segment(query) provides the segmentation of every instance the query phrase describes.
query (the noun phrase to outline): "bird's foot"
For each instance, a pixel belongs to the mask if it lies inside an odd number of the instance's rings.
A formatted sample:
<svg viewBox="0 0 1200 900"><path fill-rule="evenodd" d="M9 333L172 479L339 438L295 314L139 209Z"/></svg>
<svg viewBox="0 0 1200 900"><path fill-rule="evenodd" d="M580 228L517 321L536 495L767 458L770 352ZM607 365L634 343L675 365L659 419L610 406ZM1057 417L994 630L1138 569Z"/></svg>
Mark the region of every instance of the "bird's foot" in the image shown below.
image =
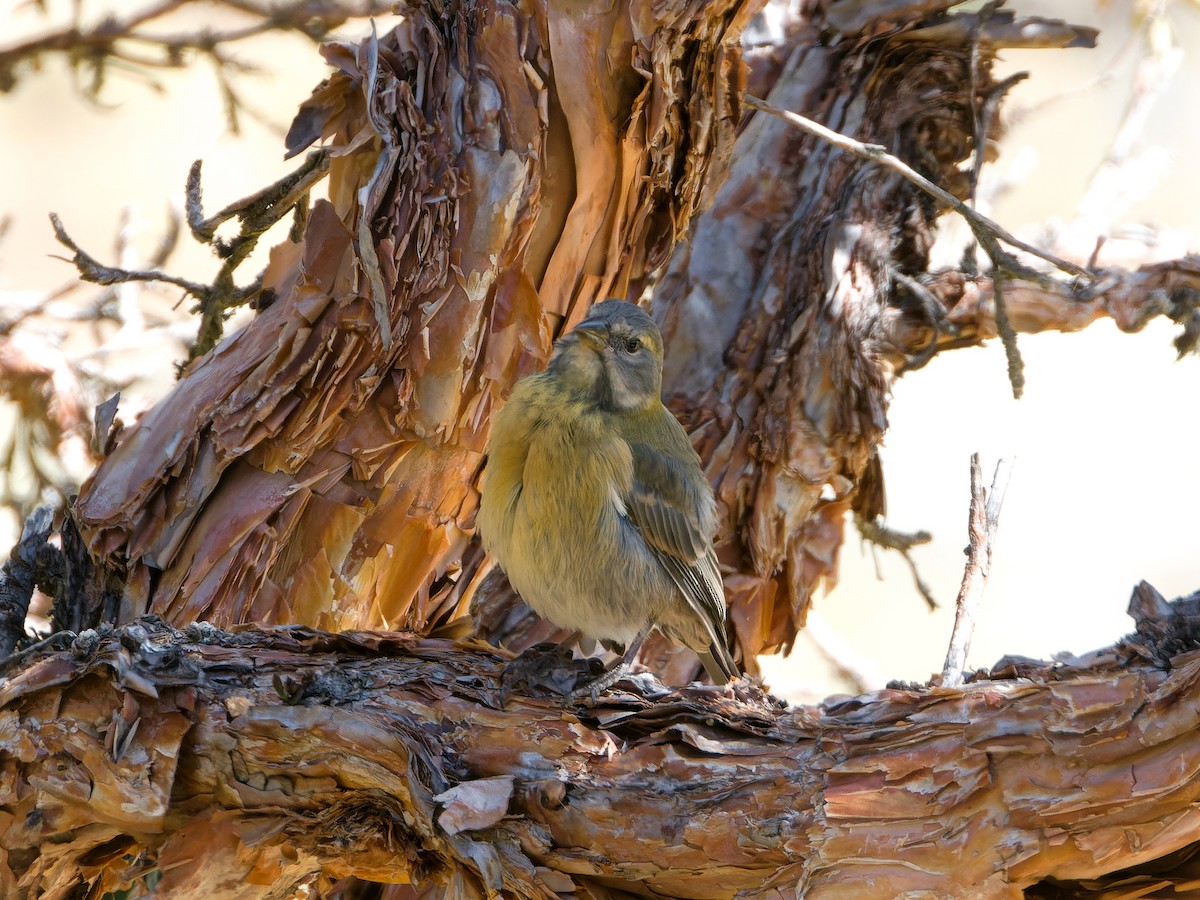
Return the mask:
<svg viewBox="0 0 1200 900"><path fill-rule="evenodd" d="M600 695L630 673L630 664L622 660L617 665L573 690L570 696L572 702L587 700L593 705L597 703Z"/></svg>
<svg viewBox="0 0 1200 900"><path fill-rule="evenodd" d="M646 670L636 671L628 663L621 663L572 691L570 702L585 702L589 705L597 705L601 694L611 689L619 682L625 681L629 686L629 695L648 701L653 701L673 693L676 689L665 684L651 671Z"/></svg>
<svg viewBox="0 0 1200 900"><path fill-rule="evenodd" d="M578 677L578 665L572 658L570 649L566 645L546 643L529 648L506 665L501 678L503 698L516 691L531 696L547 693L567 697Z"/></svg>

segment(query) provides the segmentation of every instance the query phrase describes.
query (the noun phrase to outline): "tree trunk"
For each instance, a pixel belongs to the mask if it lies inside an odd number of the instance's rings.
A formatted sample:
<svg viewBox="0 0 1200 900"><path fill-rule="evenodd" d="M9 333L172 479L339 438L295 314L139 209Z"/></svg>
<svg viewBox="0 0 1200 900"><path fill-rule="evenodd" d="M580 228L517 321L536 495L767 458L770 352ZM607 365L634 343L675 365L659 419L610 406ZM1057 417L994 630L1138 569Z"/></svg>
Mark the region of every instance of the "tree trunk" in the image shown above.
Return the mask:
<svg viewBox="0 0 1200 900"><path fill-rule="evenodd" d="M277 247L265 283L275 302L250 325L190 367L174 392L130 431L85 486L74 511L89 546L125 586L122 620L149 611L176 623L290 622L325 628L401 627L424 631L466 615L487 566L471 537L481 463L492 411L517 377L543 364L552 338L593 301L611 295L634 297L664 263L702 205L717 200L677 251L656 292L655 308L668 342L665 394L690 430L717 490L722 512L720 548L742 665L754 672L756 654L789 647L817 584L834 580L847 509L872 517L883 510L882 474L874 454L885 427L890 378L917 348L895 338L925 336L929 313L896 288L896 277L924 273L935 207L906 182L773 120L753 119L741 135L734 173L717 194L738 125L743 69L738 42L750 4L730 1L696 6L632 3L593 8L455 4L440 13L422 6L380 43L327 49L338 71L301 110L288 140L293 153L322 135L334 149L329 204L317 202L302 244ZM998 47L1015 44L1065 45L1091 37L1059 22L1024 30L1000 14L941 16L881 34L875 24L808 10L788 25L788 40L755 57L754 89L916 161L935 180L967 189L957 167L982 137L981 109L994 110L989 64ZM553 632L513 611L511 595L488 591L475 609L483 632L520 648ZM677 681L695 672L688 654L669 673Z"/></svg>
<svg viewBox="0 0 1200 900"><path fill-rule="evenodd" d="M291 622L331 629L377 627L425 629L464 613L484 568L481 551L470 540L478 497L476 486L492 412L518 376L543 366L553 337L598 299L625 294L662 264L723 172L739 124L742 65L738 41L751 4L726 0L701 4L636 2L538 5L500 2L413 6L393 33L359 47L329 46L326 55L339 70L305 103L288 138L293 153L322 136L333 150L329 203L316 203L302 244L276 247L264 284L276 299L254 322L189 367L174 391L132 429L84 487L75 510L92 551L120 571L128 586L123 619L149 611L175 623Z"/></svg>

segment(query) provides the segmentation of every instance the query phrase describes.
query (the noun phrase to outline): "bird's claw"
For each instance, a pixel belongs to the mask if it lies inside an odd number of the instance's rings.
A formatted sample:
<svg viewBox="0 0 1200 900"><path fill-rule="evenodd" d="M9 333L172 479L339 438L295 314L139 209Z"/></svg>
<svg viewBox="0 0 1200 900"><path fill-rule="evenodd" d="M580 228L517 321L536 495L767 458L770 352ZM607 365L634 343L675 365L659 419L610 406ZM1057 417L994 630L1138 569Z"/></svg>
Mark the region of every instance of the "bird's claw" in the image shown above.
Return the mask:
<svg viewBox="0 0 1200 900"><path fill-rule="evenodd" d="M629 673L629 664L622 662L581 686L574 689L570 695L571 702L589 701L589 705L594 705L598 702L600 694L609 689Z"/></svg>

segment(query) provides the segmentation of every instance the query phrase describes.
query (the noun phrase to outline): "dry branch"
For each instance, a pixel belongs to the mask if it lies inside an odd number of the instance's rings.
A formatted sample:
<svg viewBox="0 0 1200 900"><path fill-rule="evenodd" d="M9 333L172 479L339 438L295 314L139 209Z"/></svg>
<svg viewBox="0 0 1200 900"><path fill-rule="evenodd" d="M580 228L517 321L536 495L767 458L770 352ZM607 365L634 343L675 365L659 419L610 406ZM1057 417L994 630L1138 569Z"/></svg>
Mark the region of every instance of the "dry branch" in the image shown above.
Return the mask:
<svg viewBox="0 0 1200 900"><path fill-rule="evenodd" d="M842 897L928 891L938 896L1011 897L1044 879L1097 879L1200 842L1200 597L1158 604L1138 599L1139 634L1073 664L1009 663L961 689L886 690L813 708L784 709L744 682L733 691L694 688L669 692L648 678L624 682L595 706L561 707L562 698L526 677L530 670L491 648L393 633L324 634L304 628L247 629L232 635L204 625L176 631L153 619L90 632L12 673L0 688L0 834L0 892L64 889L82 882L107 891L160 871L162 896L261 897L274 885L319 884L349 874L386 882L422 881L450 885L449 896L549 897L568 890L714 898L749 889L770 896ZM540 659L542 674L572 680L584 665L553 654Z"/></svg>
<svg viewBox="0 0 1200 900"><path fill-rule="evenodd" d="M974 630L976 616L989 575L993 549L998 528L1000 513L1007 487L1010 462L1004 459L998 460L990 490L984 487L979 453L971 456L971 499L969 509L967 560L959 593L956 599L956 615L942 676L942 683L948 687L959 687L963 682L964 670Z"/></svg>
<svg viewBox="0 0 1200 900"><path fill-rule="evenodd" d="M856 527L863 539L878 547L899 553L909 567L917 591L925 601L930 611L936 610L938 605L931 589L921 576L911 551L914 547L929 543L932 539L932 534L923 530L909 533L888 527L878 520L869 520L860 515L856 515L855 520Z"/></svg>
<svg viewBox="0 0 1200 900"><path fill-rule="evenodd" d="M999 248L999 243L1003 242L1040 259L1067 273L1090 280L1094 275L1088 269L1021 240L909 166L877 144L866 144L849 138L791 111L778 108L758 98L747 95L745 99L746 105L781 119L865 161L879 164L893 171L963 217L994 263L1014 274L1037 277L1036 273Z"/></svg>
<svg viewBox="0 0 1200 900"><path fill-rule="evenodd" d="M89 99L98 99L110 71L132 70L147 76L155 70L184 68L198 55L208 57L215 65L218 80L226 97L230 126L236 131L239 102L228 78L228 71L253 68L231 56L230 46L272 31L296 33L320 42L350 19L389 12L394 4L385 0L338 0L332 3L321 0L286 0L280 4L251 0L147 0L141 9L123 16L109 12L92 25L83 24L77 4L70 25L0 48L0 93L11 91L18 83L22 69L36 69L46 56L61 55L77 73L87 77L81 88ZM172 16L188 7L217 7L236 14L244 23L227 29L189 28L171 32ZM46 11L45 4L38 4L43 15Z"/></svg>
<svg viewBox="0 0 1200 900"><path fill-rule="evenodd" d="M50 216L56 239L74 253L72 261L84 281L107 286L136 281L176 285L197 300L195 311L200 317L197 337L190 349L189 360L210 351L222 336L224 320L232 309L257 300L259 307L269 305L273 297L263 300L263 273L259 274L248 286L237 286L234 281L236 270L249 256L262 236L275 224L291 213L295 219L294 234L302 230L308 210L309 194L313 186L325 176L329 168L328 153L319 149L313 152L298 169L271 185L226 207L208 218L203 215L201 187L201 162L196 160L189 173L186 187L188 224L194 239L211 246L222 262L212 284L201 284L156 270L132 270L103 265L79 247L68 234L56 214ZM228 240L217 237L217 228L234 217L239 221L238 234Z"/></svg>
<svg viewBox="0 0 1200 900"><path fill-rule="evenodd" d="M1200 257L1195 255L1129 270L1114 267L1101 270L1095 282L1084 291L1075 284L1005 281L1006 310L1017 333L1076 332L1101 319L1110 319L1123 331L1136 332L1158 316L1165 316L1183 327L1174 343L1179 356L1196 352L1200 334ZM992 279L952 271L926 275L919 281L942 312L944 324L931 323L928 316L914 316L902 306L888 311L886 329L891 350L899 360L929 352L976 345L997 335Z"/></svg>
<svg viewBox="0 0 1200 900"><path fill-rule="evenodd" d="M871 523L885 511L883 475L877 449L888 423L889 389L896 373L961 338L945 296L926 286L937 217L972 191L963 164L990 149L974 145L980 134L996 134L995 124L980 121L995 114L991 62L1004 46L1086 46L1095 38L1093 30L987 11L945 13L943 4L855 5L858 14L880 17L854 39L830 43L820 15L797 14L780 44L757 52L748 91L776 109L796 110L827 127L819 136L756 112L740 133L729 176L656 287L653 300L667 343L664 391L686 425L713 481L724 518L720 546L739 642L745 649L787 648L805 619L814 590L835 575L848 511ZM876 145L904 166L865 165L841 148ZM908 180L915 171L922 185L940 184L936 201ZM854 11L837 4L834 22ZM988 304L989 337L997 333Z"/></svg>

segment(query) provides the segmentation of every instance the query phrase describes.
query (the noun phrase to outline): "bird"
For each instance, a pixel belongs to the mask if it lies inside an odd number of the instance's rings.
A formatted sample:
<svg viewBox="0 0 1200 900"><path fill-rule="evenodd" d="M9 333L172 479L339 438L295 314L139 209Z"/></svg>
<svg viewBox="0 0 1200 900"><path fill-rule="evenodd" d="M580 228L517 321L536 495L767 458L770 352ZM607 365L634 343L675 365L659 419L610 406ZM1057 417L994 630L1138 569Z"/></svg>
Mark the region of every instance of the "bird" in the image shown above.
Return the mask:
<svg viewBox="0 0 1200 900"><path fill-rule="evenodd" d="M710 680L722 686L740 674L727 643L725 593L713 545L717 511L713 492L684 428L661 401L664 343L655 321L637 305L610 298L591 307L583 321L555 342L546 370L521 379L494 418L488 446L477 522L484 548L506 573L512 587L535 612L557 625L611 647L624 646L624 658L602 687L615 682L629 667L653 628L697 653Z"/></svg>

